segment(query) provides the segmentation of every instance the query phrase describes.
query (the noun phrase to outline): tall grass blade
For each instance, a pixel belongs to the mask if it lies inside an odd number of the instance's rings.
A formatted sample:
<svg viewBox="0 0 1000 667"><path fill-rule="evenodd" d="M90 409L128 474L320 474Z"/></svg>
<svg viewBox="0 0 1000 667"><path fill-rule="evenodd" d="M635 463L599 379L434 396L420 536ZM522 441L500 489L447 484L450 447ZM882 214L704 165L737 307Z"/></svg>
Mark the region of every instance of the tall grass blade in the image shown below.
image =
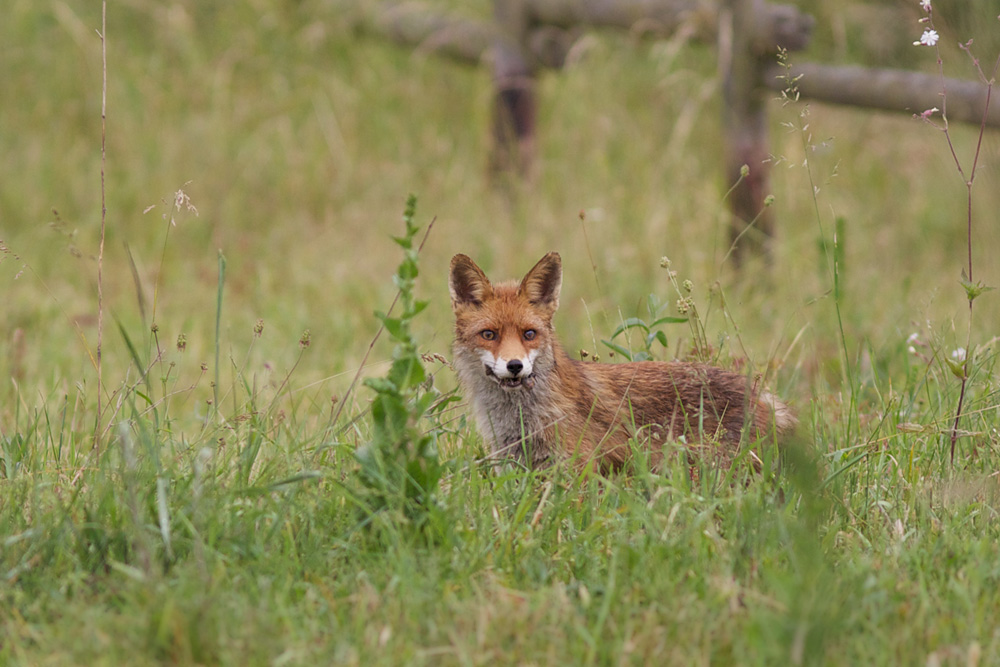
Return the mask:
<svg viewBox="0 0 1000 667"><path fill-rule="evenodd" d="M215 378L213 386L213 404L217 415L221 409L219 402L220 370L221 323L225 277L226 263L225 257L220 249L218 256L218 271L215 336L214 346L215 356L214 374Z"/></svg>

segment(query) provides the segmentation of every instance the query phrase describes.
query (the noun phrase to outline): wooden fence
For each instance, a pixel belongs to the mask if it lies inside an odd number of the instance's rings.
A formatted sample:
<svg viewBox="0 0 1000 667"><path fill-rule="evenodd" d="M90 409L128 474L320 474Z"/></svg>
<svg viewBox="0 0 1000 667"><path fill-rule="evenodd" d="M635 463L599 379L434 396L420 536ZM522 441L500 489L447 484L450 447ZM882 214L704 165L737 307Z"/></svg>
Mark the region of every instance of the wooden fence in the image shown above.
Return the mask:
<svg viewBox="0 0 1000 667"><path fill-rule="evenodd" d="M767 250L774 228L773 210L763 204L769 187L767 100L786 87L789 76L796 78L799 97L828 103L914 114L941 105L942 83L948 90L948 120L1000 127L1000 106L992 105L984 118L988 90L984 84L909 71L809 64L796 65L787 71L776 62L779 49L794 52L807 47L815 20L794 7L755 0L495 0L492 21L464 18L411 3L363 3L356 8L361 29L412 47L473 64L492 64L495 89L493 121L494 146L490 165L495 172L529 175L534 161L537 105L536 75L541 68L561 68L582 30L589 28L616 28L662 36L677 34L717 44L723 91L724 178L737 185L730 196L733 238L742 237L735 258L746 252ZM743 234L750 223L761 233ZM740 177L744 165L752 166L748 175Z"/></svg>

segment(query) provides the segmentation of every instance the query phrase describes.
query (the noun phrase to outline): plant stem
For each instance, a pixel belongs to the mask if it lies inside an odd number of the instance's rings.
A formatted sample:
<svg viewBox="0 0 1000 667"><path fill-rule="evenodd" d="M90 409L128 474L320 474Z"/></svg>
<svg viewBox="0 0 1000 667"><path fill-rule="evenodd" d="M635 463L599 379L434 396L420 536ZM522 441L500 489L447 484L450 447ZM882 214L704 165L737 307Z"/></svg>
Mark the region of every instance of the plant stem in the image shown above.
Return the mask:
<svg viewBox="0 0 1000 667"><path fill-rule="evenodd" d="M966 212L967 221L967 282L973 283L972 223L973 219L973 186L978 167L978 162L985 133L987 116L990 107L994 78L1000 65L1000 54L988 79L983 75L978 62L972 55L968 44L960 47L969 54L987 88L980 131L968 178L965 183L967 192ZM962 361L962 373L959 399L956 407L955 416L950 435L950 463L953 465L963 406L967 388L969 363L971 356L971 343L973 319L974 296L970 293L968 297L969 311L965 357ZM945 115L944 134L960 175L965 179L965 174L958 158L948 130L947 120ZM942 82L942 106L945 107L947 98ZM977 454L975 443L973 443L973 456ZM938 60L940 68L941 59L939 54Z"/></svg>
<svg viewBox="0 0 1000 667"><path fill-rule="evenodd" d="M217 299L216 324L215 347L215 380L213 386L213 404L218 415L220 411L219 400L220 363L221 314L222 310L226 263L225 257L220 250L218 257L218 276Z"/></svg>
<svg viewBox="0 0 1000 667"><path fill-rule="evenodd" d="M105 179L106 163L106 109L107 93L106 0L102 0L102 22L100 34L102 50L102 93L101 116L101 216L99 249L97 261L97 281L98 303L96 361L97 373L97 414L95 426L93 448L97 447L99 443L102 419L102 395L103 387L102 364L103 322L103 260L107 211Z"/></svg>

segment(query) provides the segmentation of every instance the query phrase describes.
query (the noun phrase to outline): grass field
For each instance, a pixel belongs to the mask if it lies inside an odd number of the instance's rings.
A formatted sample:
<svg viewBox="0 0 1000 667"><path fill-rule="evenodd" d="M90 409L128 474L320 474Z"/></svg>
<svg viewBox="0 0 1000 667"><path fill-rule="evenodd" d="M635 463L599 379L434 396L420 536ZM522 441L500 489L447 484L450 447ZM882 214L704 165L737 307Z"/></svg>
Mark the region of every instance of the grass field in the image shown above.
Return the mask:
<svg viewBox="0 0 1000 667"><path fill-rule="evenodd" d="M387 44L357 31L351 13L335 2L161 3L143 0L109 4L107 21L106 238L100 267L103 298L101 388L97 373L102 85L100 3L12 1L0 22L4 101L0 108L0 348L0 664L830 664L1000 664L1000 394L996 351L1000 325L994 291L969 304L960 282L970 243L975 281L1000 286L1000 137L986 132L974 183L972 240L966 236L966 190L942 133L912 118L811 105L772 105L773 185L778 234L772 263L732 267L721 169L720 96L714 49L704 45L648 42L613 33L587 37L570 68L540 77L539 167L535 179L505 195L488 182L490 74ZM626 317L647 317L650 295L672 315L679 295L660 259L668 256L677 281L690 279L703 330L668 324L660 358L685 357L701 335L717 364L759 372L798 413L803 427L784 464L757 476L704 469L695 483L684 466L611 477L491 470L462 402L447 402L456 381L446 362L426 361L432 381L407 393L443 401L411 427L434 441L441 476L432 499L417 505L366 474L364 452L376 450L381 433L369 407L376 393L353 378L384 376L401 347L384 335L368 349L395 294L403 209L409 193L418 196L415 223L428 233L413 294L430 305L411 320L418 353L450 356L449 258L464 251L495 277L519 277L549 249L561 252L566 272L557 327L566 348L610 356L602 343ZM920 35L919 7L815 1L809 8L821 19L809 59L887 62L935 72L933 52L909 44ZM1000 25L941 0L941 52L948 75L974 77L969 60L953 43L971 37L986 69L996 58ZM904 38L866 51L855 28L886 7L902 13ZM956 154L968 170L979 128L951 127ZM954 461L950 439L964 371L968 375ZM489 2L450 4L486 16Z"/></svg>

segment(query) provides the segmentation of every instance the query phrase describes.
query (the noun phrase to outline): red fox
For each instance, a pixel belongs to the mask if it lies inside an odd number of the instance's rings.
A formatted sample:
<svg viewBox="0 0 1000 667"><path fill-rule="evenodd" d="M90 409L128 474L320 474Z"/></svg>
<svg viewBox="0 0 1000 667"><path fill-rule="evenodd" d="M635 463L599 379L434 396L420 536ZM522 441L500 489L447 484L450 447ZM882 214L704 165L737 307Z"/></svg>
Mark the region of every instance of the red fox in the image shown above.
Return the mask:
<svg viewBox="0 0 1000 667"><path fill-rule="evenodd" d="M493 284L469 256L458 254L451 261L449 287L455 319L454 366L471 406L480 432L489 444L494 462L512 461L531 468L546 467L568 459L606 472L620 468L631 455L630 439L646 442L653 467L661 463L663 440L682 440L690 446L720 446L732 454L745 433L749 441L786 435L797 423L790 408L740 374L703 364L653 361L607 364L572 360L556 340L552 319L558 307L562 278L561 255L550 251L520 280Z"/></svg>

